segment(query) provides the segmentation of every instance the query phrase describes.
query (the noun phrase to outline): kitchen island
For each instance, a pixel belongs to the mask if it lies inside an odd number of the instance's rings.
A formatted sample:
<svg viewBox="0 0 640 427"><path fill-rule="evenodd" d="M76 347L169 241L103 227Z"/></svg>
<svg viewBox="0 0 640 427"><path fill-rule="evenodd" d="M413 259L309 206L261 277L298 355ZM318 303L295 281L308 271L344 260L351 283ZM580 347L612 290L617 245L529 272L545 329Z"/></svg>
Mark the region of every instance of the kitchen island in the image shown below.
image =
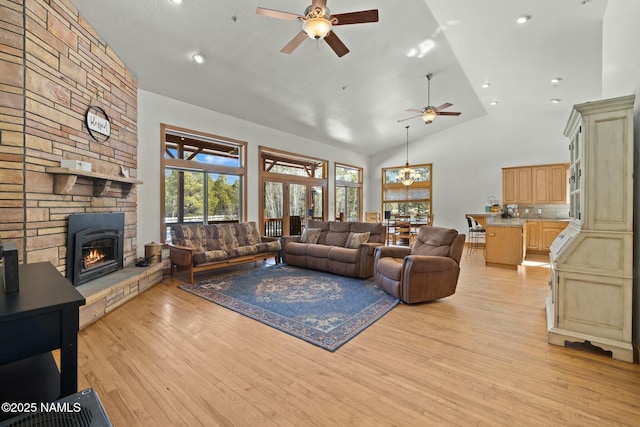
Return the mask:
<svg viewBox="0 0 640 427"><path fill-rule="evenodd" d="M526 252L526 220L518 218L487 217L486 236L486 265L500 267L517 269L518 265L523 263Z"/></svg>

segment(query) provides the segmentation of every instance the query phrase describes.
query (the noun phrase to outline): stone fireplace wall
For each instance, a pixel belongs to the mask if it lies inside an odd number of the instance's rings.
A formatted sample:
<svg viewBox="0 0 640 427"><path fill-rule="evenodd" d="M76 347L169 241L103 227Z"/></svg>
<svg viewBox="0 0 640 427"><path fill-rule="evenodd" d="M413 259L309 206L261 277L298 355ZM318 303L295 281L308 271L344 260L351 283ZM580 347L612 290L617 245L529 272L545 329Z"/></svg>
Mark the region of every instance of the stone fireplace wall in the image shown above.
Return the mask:
<svg viewBox="0 0 640 427"><path fill-rule="evenodd" d="M73 189L65 194L57 194L54 190L54 175L46 171L47 167L59 167L62 159L81 160L92 164L92 171L118 177L122 165L135 178L137 170L137 81L120 59L98 36L68 0L5 0L0 3L0 240L14 240L21 250L21 260L28 263L50 261L61 271L65 273L67 220L70 213L125 212L125 239L124 246L125 266L132 263L136 255L136 218L137 200L135 187L128 192L125 185L114 182L108 190L96 196L94 190L95 179L79 177ZM97 142L89 134L84 123L85 111L91 106L102 107L111 121L111 136L107 141Z"/></svg>

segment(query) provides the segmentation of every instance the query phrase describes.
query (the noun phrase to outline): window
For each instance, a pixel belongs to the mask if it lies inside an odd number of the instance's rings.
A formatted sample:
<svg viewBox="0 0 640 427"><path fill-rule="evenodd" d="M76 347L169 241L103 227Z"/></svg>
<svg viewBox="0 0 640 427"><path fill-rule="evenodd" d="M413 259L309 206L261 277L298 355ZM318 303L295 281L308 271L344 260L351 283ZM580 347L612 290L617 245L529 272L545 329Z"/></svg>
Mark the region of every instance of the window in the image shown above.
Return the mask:
<svg viewBox="0 0 640 427"><path fill-rule="evenodd" d="M432 164L411 165L410 167L421 177L410 186L404 186L397 177L402 167L382 168L382 195L383 211L390 211L392 218L400 216L406 218L410 218L420 222L425 221L432 218Z"/></svg>
<svg viewBox="0 0 640 427"><path fill-rule="evenodd" d="M202 223L237 222L242 221L245 216L245 158L246 143L230 139L172 127L162 124L161 128L164 150L161 162L162 184L161 189L162 235L166 241L170 241L169 226L176 223Z"/></svg>
<svg viewBox="0 0 640 427"><path fill-rule="evenodd" d="M326 179L327 161L311 158L305 158L304 156L263 148L261 148L261 153L262 167L263 171L276 174L290 175L308 178Z"/></svg>
<svg viewBox="0 0 640 427"><path fill-rule="evenodd" d="M340 214L344 214L345 221L360 221L362 217L362 190L363 186L362 182L363 168L339 164L335 164L335 218L339 218Z"/></svg>
<svg viewBox="0 0 640 427"><path fill-rule="evenodd" d="M328 161L263 147L260 147L259 152L261 162L260 183L260 208L264 214L264 218L261 230L263 234L270 236L298 235L302 232L306 218L311 217L324 220L327 207L327 171Z"/></svg>

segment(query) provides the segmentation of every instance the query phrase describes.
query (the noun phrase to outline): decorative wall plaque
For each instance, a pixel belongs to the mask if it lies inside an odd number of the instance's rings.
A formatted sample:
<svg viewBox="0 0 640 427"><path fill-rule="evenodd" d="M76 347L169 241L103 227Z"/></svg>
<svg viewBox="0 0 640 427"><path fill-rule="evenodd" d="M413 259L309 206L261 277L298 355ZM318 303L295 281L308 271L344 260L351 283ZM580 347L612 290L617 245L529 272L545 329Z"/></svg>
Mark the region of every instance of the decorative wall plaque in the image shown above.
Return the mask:
<svg viewBox="0 0 640 427"><path fill-rule="evenodd" d="M87 110L85 116L85 123L89 132L93 139L99 142L103 142L109 139L111 130L110 121L105 111L101 107L95 106L90 106Z"/></svg>

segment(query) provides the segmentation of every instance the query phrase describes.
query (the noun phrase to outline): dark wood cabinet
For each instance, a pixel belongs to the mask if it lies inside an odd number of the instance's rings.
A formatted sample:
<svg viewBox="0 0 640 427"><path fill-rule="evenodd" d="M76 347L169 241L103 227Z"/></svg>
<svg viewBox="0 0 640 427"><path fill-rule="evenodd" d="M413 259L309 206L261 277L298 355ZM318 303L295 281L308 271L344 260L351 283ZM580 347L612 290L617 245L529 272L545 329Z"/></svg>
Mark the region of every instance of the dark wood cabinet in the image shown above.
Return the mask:
<svg viewBox="0 0 640 427"><path fill-rule="evenodd" d="M21 381L16 380L14 384L5 384L10 375L1 368L15 366L15 363L42 355L48 356L52 350L60 349L60 360L59 383L60 397L77 392L77 333L79 329L79 307L85 304L85 299L65 277L49 262L19 265L20 291L8 294L0 293L0 380L5 398L11 397L11 389L22 387Z"/></svg>

